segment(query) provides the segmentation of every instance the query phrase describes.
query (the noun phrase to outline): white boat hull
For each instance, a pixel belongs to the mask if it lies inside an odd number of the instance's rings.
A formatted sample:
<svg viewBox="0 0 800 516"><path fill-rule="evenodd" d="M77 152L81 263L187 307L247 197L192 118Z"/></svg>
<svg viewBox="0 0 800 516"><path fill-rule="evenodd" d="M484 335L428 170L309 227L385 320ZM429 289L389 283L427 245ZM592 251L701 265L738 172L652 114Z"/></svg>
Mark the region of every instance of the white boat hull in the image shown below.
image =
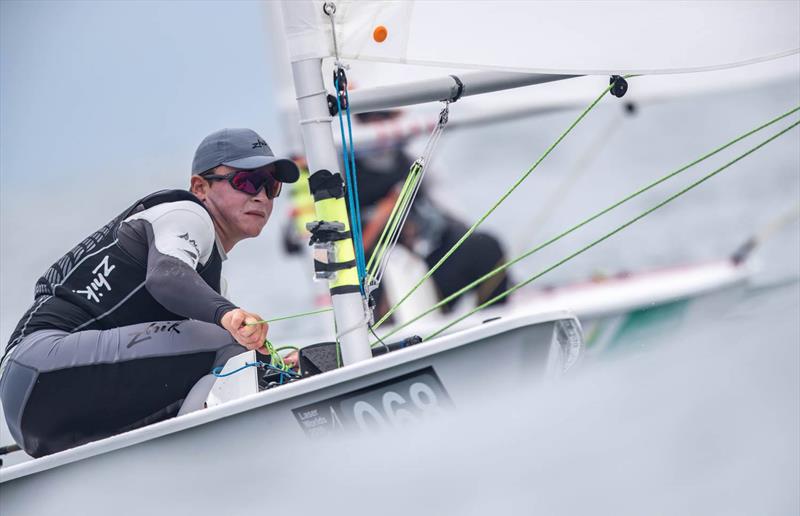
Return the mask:
<svg viewBox="0 0 800 516"><path fill-rule="evenodd" d="M453 410L470 399L559 376L577 358L583 341L577 319L565 312L545 315L510 317L436 339L370 360L69 450L0 470L3 516L56 514L107 515L140 514L154 510L166 514L242 514L247 508L256 508L253 495L234 496L230 494L251 492L268 474L270 491L278 492L298 480L265 473L271 469L281 470L274 460L306 461L303 452L310 444L339 435L409 424L444 411Z"/></svg>

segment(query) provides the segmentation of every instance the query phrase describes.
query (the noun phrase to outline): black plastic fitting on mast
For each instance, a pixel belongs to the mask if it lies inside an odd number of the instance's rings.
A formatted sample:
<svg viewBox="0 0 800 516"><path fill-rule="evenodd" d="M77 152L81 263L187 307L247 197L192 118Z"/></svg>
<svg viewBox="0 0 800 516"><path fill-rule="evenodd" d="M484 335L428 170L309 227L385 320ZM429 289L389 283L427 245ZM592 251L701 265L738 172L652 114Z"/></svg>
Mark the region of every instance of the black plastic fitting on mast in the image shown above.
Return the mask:
<svg viewBox="0 0 800 516"><path fill-rule="evenodd" d="M464 90L464 85L458 76L454 75L450 75L456 84L457 88L456 92L451 98L447 99L442 99L452 103L460 99L463 94Z"/></svg>
<svg viewBox="0 0 800 516"><path fill-rule="evenodd" d="M609 80L609 84L612 85L610 93L616 97L621 98L627 93L628 89L628 84L624 77L617 75L612 75Z"/></svg>
<svg viewBox="0 0 800 516"><path fill-rule="evenodd" d="M328 94L327 97L327 103L330 115L335 117L338 113L338 109L336 101L336 97L334 95Z"/></svg>
<svg viewBox="0 0 800 516"><path fill-rule="evenodd" d="M348 98L346 94L347 88L347 79L345 71L343 67L337 67L333 72L334 85L336 85L337 90L335 96L330 94L327 95L327 102L330 115L335 117L339 112L339 106L341 106L341 110L344 111L348 108ZM339 103L337 106L337 96Z"/></svg>

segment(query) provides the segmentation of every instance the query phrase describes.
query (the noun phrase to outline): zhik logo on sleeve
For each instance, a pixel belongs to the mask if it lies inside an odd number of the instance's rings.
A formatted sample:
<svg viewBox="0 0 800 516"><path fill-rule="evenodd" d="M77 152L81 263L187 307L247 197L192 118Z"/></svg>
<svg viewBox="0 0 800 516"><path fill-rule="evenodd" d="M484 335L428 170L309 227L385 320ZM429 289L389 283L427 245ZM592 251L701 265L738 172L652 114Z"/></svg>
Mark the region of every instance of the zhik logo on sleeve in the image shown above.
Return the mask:
<svg viewBox="0 0 800 516"><path fill-rule="evenodd" d="M182 249L185 253L191 257L194 261L198 260L200 252L199 253L199 248L195 240L190 239L188 232L178 236L178 238L185 240L191 245L195 252L194 253L186 249Z"/></svg>

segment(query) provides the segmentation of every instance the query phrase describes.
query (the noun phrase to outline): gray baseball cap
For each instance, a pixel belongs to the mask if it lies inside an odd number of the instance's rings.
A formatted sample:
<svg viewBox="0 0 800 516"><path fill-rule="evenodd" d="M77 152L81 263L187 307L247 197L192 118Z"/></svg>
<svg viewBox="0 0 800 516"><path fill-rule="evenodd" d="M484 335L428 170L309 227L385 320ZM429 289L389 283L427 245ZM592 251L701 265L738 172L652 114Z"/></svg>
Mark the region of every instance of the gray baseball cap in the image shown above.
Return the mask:
<svg viewBox="0 0 800 516"><path fill-rule="evenodd" d="M192 165L192 174L200 174L220 165L224 165L239 169L256 169L271 164L275 166L275 177L280 181L290 184L298 180L299 170L295 163L289 159L275 157L267 143L254 130L241 128L223 129L215 132L204 138L196 150Z"/></svg>

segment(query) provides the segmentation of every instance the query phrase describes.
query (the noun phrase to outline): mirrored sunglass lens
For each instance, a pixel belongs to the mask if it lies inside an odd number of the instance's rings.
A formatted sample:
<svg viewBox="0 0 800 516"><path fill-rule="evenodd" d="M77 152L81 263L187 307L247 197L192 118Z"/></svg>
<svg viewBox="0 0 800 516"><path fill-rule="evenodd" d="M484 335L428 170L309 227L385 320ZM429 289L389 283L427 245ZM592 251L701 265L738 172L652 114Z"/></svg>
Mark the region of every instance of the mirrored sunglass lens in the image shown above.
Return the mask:
<svg viewBox="0 0 800 516"><path fill-rule="evenodd" d="M278 181L271 176L267 180L266 185L268 197L272 199L276 197L280 194L282 183Z"/></svg>
<svg viewBox="0 0 800 516"><path fill-rule="evenodd" d="M253 195L257 193L260 188L263 181L259 176L255 176L252 172L244 171L233 176L232 183L235 189Z"/></svg>
<svg viewBox="0 0 800 516"><path fill-rule="evenodd" d="M233 176L232 183L237 190L253 195L257 194L263 186L266 190L267 196L271 199L277 197L280 193L282 183L276 180L271 174L267 173L252 171L242 171Z"/></svg>

